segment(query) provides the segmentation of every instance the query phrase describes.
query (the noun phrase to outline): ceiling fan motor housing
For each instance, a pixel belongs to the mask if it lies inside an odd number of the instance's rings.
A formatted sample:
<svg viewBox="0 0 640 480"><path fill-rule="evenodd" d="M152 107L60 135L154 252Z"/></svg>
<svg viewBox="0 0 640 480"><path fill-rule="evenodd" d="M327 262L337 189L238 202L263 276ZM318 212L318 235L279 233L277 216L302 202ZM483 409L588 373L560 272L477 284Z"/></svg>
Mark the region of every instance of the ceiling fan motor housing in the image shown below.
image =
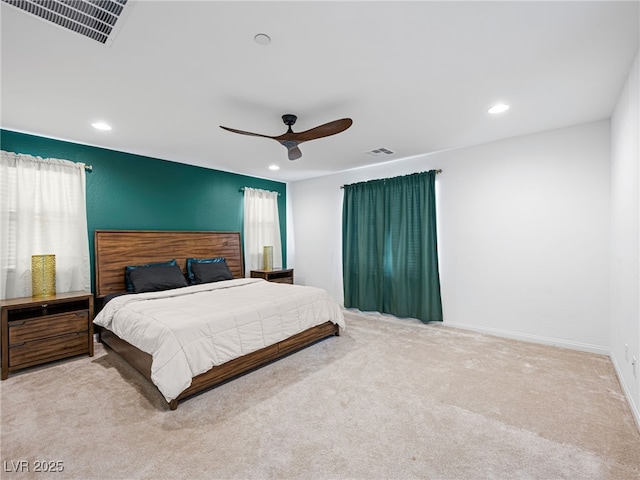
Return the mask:
<svg viewBox="0 0 640 480"><path fill-rule="evenodd" d="M282 116L282 119L285 124L289 126L291 126L295 124L297 119L297 116L292 114L286 114Z"/></svg>

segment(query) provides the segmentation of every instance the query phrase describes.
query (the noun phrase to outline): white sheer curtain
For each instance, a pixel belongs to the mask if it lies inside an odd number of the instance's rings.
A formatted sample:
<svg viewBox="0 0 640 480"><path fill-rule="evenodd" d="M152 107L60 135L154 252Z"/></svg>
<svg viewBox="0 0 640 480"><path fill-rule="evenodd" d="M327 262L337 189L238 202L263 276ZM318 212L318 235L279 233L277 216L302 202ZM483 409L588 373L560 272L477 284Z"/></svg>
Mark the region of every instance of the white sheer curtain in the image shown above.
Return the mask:
<svg viewBox="0 0 640 480"><path fill-rule="evenodd" d="M65 160L49 159L1 151L0 156L0 298L31 296L31 256L37 254L56 254L56 289L58 293L79 290L90 291L90 270L86 207L86 189L84 164Z"/></svg>
<svg viewBox="0 0 640 480"><path fill-rule="evenodd" d="M273 246L273 269L282 268L282 252L277 197L279 193L245 187L244 192L244 248L246 277L250 276L250 270L263 269L263 246Z"/></svg>

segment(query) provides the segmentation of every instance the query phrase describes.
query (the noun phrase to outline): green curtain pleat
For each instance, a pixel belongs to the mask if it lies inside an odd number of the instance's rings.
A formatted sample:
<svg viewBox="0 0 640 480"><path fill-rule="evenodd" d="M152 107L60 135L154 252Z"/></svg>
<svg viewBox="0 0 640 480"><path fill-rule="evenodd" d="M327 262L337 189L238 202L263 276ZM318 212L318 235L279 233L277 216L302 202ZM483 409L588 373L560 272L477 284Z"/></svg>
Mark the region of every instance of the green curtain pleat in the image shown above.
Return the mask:
<svg viewBox="0 0 640 480"><path fill-rule="evenodd" d="M343 219L349 218L348 222L343 220L343 238L349 238L347 242L343 242L343 266L345 291L349 299L349 306L358 306L361 310L374 311L380 311L383 307L383 279L384 239L377 234L384 229L384 197L378 194L381 188L379 180L355 185L344 192Z"/></svg>
<svg viewBox="0 0 640 480"><path fill-rule="evenodd" d="M345 307L392 314L401 317L412 317L425 321L442 321L442 311L437 253L435 193L435 170L395 178L365 182L345 186L343 209L343 272Z"/></svg>

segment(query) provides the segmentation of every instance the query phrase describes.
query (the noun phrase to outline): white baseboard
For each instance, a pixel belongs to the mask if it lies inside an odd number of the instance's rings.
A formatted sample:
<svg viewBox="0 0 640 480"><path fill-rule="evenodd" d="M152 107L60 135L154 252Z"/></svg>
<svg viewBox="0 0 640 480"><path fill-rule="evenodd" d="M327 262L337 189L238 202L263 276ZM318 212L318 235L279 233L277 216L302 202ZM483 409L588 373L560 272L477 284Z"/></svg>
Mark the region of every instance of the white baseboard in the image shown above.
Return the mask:
<svg viewBox="0 0 640 480"><path fill-rule="evenodd" d="M511 331L457 322L449 322L445 321L444 325L502 337L525 341L553 346L572 349L609 356L610 352L608 347L570 341Z"/></svg>
<svg viewBox="0 0 640 480"><path fill-rule="evenodd" d="M631 395L631 391L627 386L621 373L621 370L618 363L616 359L612 354L610 357L620 384L622 388L637 425L637 426L640 431L640 413L639 406L634 403L633 396Z"/></svg>

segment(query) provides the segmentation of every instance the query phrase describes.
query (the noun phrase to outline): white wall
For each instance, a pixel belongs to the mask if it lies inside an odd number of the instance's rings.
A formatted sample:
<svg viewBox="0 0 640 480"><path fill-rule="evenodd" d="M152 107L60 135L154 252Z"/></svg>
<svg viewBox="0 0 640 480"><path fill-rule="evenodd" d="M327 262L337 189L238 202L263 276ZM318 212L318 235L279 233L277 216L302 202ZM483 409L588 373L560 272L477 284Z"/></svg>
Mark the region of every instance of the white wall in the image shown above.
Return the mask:
<svg viewBox="0 0 640 480"><path fill-rule="evenodd" d="M611 316L611 356L624 390L629 399L637 421L640 426L640 366L636 365L636 375L633 374L632 357L640 361L640 169L640 126L639 119L640 89L639 60L637 54L635 60L620 96L611 121L612 203L612 228L611 297L612 301ZM629 346L626 354L624 344Z"/></svg>
<svg viewBox="0 0 640 480"><path fill-rule="evenodd" d="M290 265L295 267L296 283L319 286L329 291L337 300L342 301L341 230L342 184L400 175L437 168L444 169L437 179L440 269L445 323L497 334L608 354L609 339L610 229L610 172L609 121L594 123L429 155L290 184L295 245Z"/></svg>

